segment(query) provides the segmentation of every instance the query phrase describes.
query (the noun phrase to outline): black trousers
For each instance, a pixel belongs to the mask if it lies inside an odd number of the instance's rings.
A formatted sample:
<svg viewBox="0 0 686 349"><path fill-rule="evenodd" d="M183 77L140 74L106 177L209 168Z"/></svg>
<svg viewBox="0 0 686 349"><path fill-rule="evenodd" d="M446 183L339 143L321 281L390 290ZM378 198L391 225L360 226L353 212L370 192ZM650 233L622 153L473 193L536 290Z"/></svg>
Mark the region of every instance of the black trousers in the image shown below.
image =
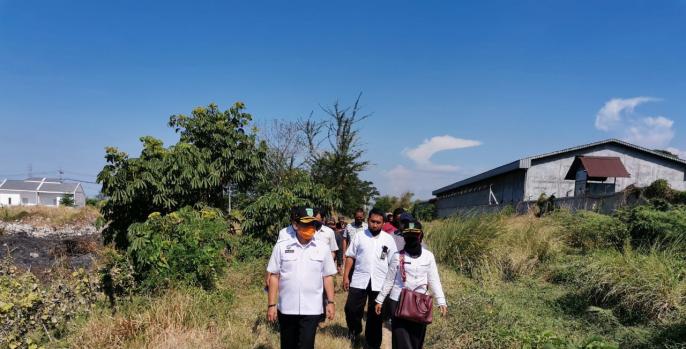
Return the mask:
<svg viewBox="0 0 686 349"><path fill-rule="evenodd" d="M391 319L392 331L392 349L422 349L425 338L427 325L413 322L398 318L392 315ZM387 302L383 305L387 305L387 310L389 314L394 314L397 306L397 302L387 298Z"/></svg>
<svg viewBox="0 0 686 349"><path fill-rule="evenodd" d="M320 315L289 315L278 312L278 317L280 332L281 349L314 349L316 329L319 321Z"/></svg>
<svg viewBox="0 0 686 349"><path fill-rule="evenodd" d="M371 280L366 289L350 288L349 290L345 308L346 321L350 334L357 336L362 332L362 325L361 323L364 313L365 302L367 305L367 315L365 329L365 336L367 347L371 349L379 349L381 344L382 336L382 321L381 316L377 315L375 311L375 300L379 292L371 291Z"/></svg>

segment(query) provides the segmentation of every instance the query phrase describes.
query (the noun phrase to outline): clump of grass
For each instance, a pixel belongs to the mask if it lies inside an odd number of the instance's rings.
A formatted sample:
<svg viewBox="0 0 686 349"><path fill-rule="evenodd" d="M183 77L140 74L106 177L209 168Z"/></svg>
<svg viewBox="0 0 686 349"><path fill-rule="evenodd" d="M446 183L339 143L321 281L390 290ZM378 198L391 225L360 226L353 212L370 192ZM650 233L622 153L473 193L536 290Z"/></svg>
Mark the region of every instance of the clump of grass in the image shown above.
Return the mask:
<svg viewBox="0 0 686 349"><path fill-rule="evenodd" d="M571 266L574 270L574 282L581 293L587 295L598 304L615 307L625 320L642 319L664 321L670 321L682 315L686 304L686 263L681 255L670 250L664 250L652 249L644 253L638 252L628 248L624 253L614 250L608 250L598 251Z"/></svg>
<svg viewBox="0 0 686 349"><path fill-rule="evenodd" d="M540 265L558 253L563 248L558 227L549 222L531 216L509 217L495 214L466 217L455 217L442 221L433 222L427 225L427 237L437 259L442 262L454 267L468 275L486 280L500 279L513 280L521 276L534 274Z"/></svg>

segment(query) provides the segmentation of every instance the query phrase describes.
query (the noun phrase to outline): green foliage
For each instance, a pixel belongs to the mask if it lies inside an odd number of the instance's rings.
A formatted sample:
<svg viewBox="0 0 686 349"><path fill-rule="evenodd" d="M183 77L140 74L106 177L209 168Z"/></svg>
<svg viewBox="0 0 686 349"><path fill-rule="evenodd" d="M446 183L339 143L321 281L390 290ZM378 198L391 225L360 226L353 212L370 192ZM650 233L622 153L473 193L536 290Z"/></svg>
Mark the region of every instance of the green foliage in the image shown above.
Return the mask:
<svg viewBox="0 0 686 349"><path fill-rule="evenodd" d="M384 195L376 198L374 205L374 207L379 209L383 211L384 212L391 212L396 204L398 198L394 196Z"/></svg>
<svg viewBox="0 0 686 349"><path fill-rule="evenodd" d="M649 246L655 244L666 246L678 247L682 249L686 248L686 206L664 207L657 209L651 205L641 205L618 212L618 216L622 219L627 226L632 242L636 246Z"/></svg>
<svg viewBox="0 0 686 349"><path fill-rule="evenodd" d="M163 216L158 213L151 214L146 222L133 224L129 229L129 239L131 243L127 251L133 263L136 278L143 290L152 290L163 289L174 283L188 284L209 289L213 287L218 276L224 272L227 263L224 255L228 242L228 226L218 209L204 209L199 212L187 207Z"/></svg>
<svg viewBox="0 0 686 349"><path fill-rule="evenodd" d="M522 348L525 349L619 349L617 345L607 343L601 338L597 337L593 337L584 341L581 345L576 345L550 331L544 331L543 333L537 334L526 334L517 339L522 342Z"/></svg>
<svg viewBox="0 0 686 349"><path fill-rule="evenodd" d="M61 199L59 204L62 206L69 207L74 207L75 205L74 197L73 194L65 194Z"/></svg>
<svg viewBox="0 0 686 349"><path fill-rule="evenodd" d="M20 272L6 259L0 263L0 347L15 348L38 348L39 344L61 336L65 333L68 321L81 314L88 313L95 301L96 285L86 272L82 269L72 273L69 278L59 278L46 287L30 272Z"/></svg>
<svg viewBox="0 0 686 349"><path fill-rule="evenodd" d="M243 213L245 218L242 224L243 233L274 242L280 229L289 224L290 208L296 205L302 205L334 209L340 207L340 202L332 190L320 184L314 182L307 172L300 170L293 170L290 175L284 179L283 185L272 187L257 197L244 208Z"/></svg>
<svg viewBox="0 0 686 349"><path fill-rule="evenodd" d="M541 217L552 212L556 209L555 201L556 197L552 194L549 198L545 193L541 193L539 197L536 202L537 209L536 216Z"/></svg>
<svg viewBox="0 0 686 349"><path fill-rule="evenodd" d="M669 320L677 319L683 312L686 301L686 264L682 255L669 251L662 251L653 249L645 253L634 251L630 249L623 252L612 250L599 250L588 257L568 266L573 277L573 283L581 294L595 301L596 304L611 306L627 321L638 320Z"/></svg>
<svg viewBox="0 0 686 349"><path fill-rule="evenodd" d="M166 214L187 206L208 206L223 209L227 206L225 191L231 185L242 191L249 191L262 176L262 164L266 151L266 146L256 141L255 134L247 131L252 116L243 111L245 106L239 102L226 111L219 111L216 105L212 104L205 108L195 108L191 116L177 115L171 117L169 123L181 136L178 143L168 148L164 147L161 141L152 137L142 137L143 149L138 158L132 158L112 146L106 149L106 164L98 176L98 182L102 184L102 193L109 198L101 211L109 224L103 233L106 243L114 242L118 248L124 249L128 246L127 233L129 226L133 223L145 221L150 213L157 212Z"/></svg>
<svg viewBox="0 0 686 349"><path fill-rule="evenodd" d="M137 290L134 265L129 256L110 247L106 247L101 252L99 256L101 266L98 271L100 279L101 290L108 297L111 306L115 306L115 301L117 297L130 296L134 294Z"/></svg>
<svg viewBox="0 0 686 349"><path fill-rule="evenodd" d="M262 240L249 235L231 235L229 239L229 250L230 256L233 260L241 262L249 262L257 260L263 260L269 257L272 251L273 242Z"/></svg>
<svg viewBox="0 0 686 349"><path fill-rule="evenodd" d="M377 197L373 207L378 208L385 212L391 212L397 208L403 208L409 211L412 211L415 204L421 201L412 202L412 198L415 194L411 192L403 192L400 197L386 195Z"/></svg>
<svg viewBox="0 0 686 349"><path fill-rule="evenodd" d="M436 206L434 203L427 201L421 201L417 200L412 206L411 214L417 219L424 222L433 220L437 217L437 213Z"/></svg>
<svg viewBox="0 0 686 349"><path fill-rule="evenodd" d="M658 179L652 183L644 189L643 194L646 198L651 199L663 199L669 201L672 197L672 190L669 184L666 180L662 179Z"/></svg>
<svg viewBox="0 0 686 349"><path fill-rule="evenodd" d="M586 252L600 248L613 248L621 250L629 238L628 228L621 220L615 217L596 213L588 211L579 211L574 214L566 215L563 222L567 233L567 241L570 246L581 249L582 251Z"/></svg>

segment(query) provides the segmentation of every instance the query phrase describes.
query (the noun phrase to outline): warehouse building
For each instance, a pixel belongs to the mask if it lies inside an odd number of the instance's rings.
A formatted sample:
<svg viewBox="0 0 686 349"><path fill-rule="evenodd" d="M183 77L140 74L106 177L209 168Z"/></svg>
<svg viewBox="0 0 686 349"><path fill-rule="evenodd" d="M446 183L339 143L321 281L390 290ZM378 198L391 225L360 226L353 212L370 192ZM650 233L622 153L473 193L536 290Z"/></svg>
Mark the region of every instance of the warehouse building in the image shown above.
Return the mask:
<svg viewBox="0 0 686 349"><path fill-rule="evenodd" d="M602 141L520 159L433 191L439 216L444 217L467 208L482 206L512 204L535 200L543 193L549 196L554 194L557 198L611 195L622 190L631 185L643 187L658 179L666 179L675 190L686 190L686 161L670 154L645 148L615 139Z"/></svg>

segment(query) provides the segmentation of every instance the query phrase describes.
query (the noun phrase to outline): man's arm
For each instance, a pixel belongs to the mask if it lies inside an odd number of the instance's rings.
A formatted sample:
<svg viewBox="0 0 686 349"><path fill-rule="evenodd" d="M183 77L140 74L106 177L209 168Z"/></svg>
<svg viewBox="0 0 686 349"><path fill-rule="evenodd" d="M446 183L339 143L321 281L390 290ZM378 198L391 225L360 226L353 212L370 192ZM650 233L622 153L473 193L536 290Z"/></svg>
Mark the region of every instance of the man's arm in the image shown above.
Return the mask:
<svg viewBox="0 0 686 349"><path fill-rule="evenodd" d="M343 276L343 287L345 291L349 291L350 281L349 274L355 259L356 258L348 256L345 260L345 264Z"/></svg>
<svg viewBox="0 0 686 349"><path fill-rule="evenodd" d="M278 292L279 276L278 274L269 274L268 298L268 306L267 315L268 321L273 322L277 321L277 306L276 308Z"/></svg>
<svg viewBox="0 0 686 349"><path fill-rule="evenodd" d="M335 298L334 295L334 286L333 277L329 275L330 276L324 276L323 280L324 284L324 288L327 299L328 300L326 308L326 315L329 320L333 320L335 313L335 304L331 302L333 302Z"/></svg>

